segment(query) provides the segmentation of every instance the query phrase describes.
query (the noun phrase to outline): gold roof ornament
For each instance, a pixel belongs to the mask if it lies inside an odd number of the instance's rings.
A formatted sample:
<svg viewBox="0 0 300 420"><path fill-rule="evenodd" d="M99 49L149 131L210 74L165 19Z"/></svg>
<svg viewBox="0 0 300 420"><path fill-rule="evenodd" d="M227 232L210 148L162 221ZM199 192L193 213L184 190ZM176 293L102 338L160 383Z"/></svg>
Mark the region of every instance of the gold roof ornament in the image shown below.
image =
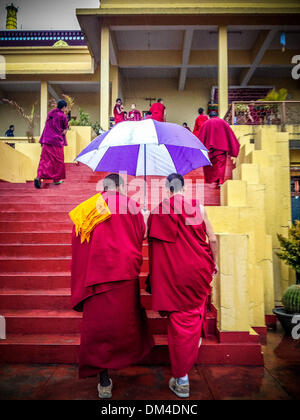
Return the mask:
<svg viewBox="0 0 300 420"><path fill-rule="evenodd" d="M58 41L54 43L52 47L55 48L62 48L69 47L68 43L60 39L59 41L58 39Z"/></svg>

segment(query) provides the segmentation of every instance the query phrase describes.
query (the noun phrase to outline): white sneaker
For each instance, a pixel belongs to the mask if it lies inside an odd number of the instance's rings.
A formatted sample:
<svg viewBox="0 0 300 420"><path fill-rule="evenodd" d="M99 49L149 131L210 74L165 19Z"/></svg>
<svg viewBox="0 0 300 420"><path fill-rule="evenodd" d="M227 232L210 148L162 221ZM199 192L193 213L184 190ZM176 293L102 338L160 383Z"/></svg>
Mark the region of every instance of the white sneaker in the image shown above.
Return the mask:
<svg viewBox="0 0 300 420"><path fill-rule="evenodd" d="M110 385L105 387L102 387L100 383L99 383L97 387L98 393L99 398L102 399L108 398L112 398L112 392L113 384L111 378L110 381Z"/></svg>
<svg viewBox="0 0 300 420"><path fill-rule="evenodd" d="M180 385L178 384L176 379L173 377L172 377L169 382L169 387L171 391L175 393L178 397L183 398L188 398L189 396L189 383Z"/></svg>

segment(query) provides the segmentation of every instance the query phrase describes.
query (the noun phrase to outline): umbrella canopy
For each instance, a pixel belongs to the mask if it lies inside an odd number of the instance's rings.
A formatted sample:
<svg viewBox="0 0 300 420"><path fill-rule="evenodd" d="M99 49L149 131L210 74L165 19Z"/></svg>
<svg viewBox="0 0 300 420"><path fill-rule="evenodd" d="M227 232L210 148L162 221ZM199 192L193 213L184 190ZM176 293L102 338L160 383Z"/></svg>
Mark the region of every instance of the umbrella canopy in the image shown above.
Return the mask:
<svg viewBox="0 0 300 420"><path fill-rule="evenodd" d="M139 176L144 175L156 175L165 176L175 172L185 175L189 172L202 166L210 165L210 161L208 157L208 152L204 145L191 132L176 124L158 122L151 119L140 121L130 121L119 123L111 130L101 135L92 141L78 156L76 160L89 166L93 171L116 172L126 172L130 175Z"/></svg>

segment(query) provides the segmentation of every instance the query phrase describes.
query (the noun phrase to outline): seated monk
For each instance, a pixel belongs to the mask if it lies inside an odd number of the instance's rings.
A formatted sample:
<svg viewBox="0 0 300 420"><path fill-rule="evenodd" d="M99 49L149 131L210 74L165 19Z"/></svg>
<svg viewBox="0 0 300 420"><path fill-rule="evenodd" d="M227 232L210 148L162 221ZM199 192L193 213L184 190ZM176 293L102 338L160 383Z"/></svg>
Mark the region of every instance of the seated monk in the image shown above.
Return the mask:
<svg viewBox="0 0 300 420"><path fill-rule="evenodd" d="M112 398L112 381L109 376L108 369L121 369L137 363L144 359L149 353L154 344L153 339L148 327L145 311L140 304L139 275L143 259L142 254L142 249L145 232L145 226L144 219L136 202L123 195L124 181L118 174L110 174L104 180L104 193L96 195L75 208L70 214L73 223L71 280L72 306L74 310L83 312L79 361L79 377L84 378L101 374L98 386L98 392L99 398Z"/></svg>
<svg viewBox="0 0 300 420"><path fill-rule="evenodd" d="M233 131L228 123L224 120L218 117L216 112L209 113L210 119L203 124L199 134L199 138L208 150L209 152L209 158L212 165L203 167L205 183L214 184L218 187L224 183L226 166L227 156L237 157L239 152L240 146L238 141Z"/></svg>
<svg viewBox="0 0 300 420"><path fill-rule="evenodd" d="M141 121L142 119L141 112L137 109L135 104L132 104L131 106L131 110L128 115L130 121Z"/></svg>
<svg viewBox="0 0 300 420"><path fill-rule="evenodd" d="M198 351L201 343L203 330L205 326L206 303L211 290L210 285L213 275L217 273L217 241L205 210L197 200L189 200L183 197L184 178L178 174L170 174L166 182L169 198L160 203L158 207L151 212L148 221L148 229L150 264L150 283L152 291L152 309L160 312L161 316L168 316L168 335L169 351L173 376L169 382L169 389L179 397L185 398L189 396L189 372L198 359Z"/></svg>

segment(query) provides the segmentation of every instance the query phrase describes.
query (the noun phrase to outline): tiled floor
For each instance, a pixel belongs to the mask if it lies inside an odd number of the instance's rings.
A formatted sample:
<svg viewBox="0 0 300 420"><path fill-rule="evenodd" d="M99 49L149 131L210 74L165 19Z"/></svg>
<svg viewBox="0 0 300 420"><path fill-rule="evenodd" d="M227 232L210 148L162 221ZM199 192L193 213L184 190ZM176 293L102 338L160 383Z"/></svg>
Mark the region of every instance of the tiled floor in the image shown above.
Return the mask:
<svg viewBox="0 0 300 420"><path fill-rule="evenodd" d="M195 368L190 374L191 399L201 400L206 399L266 399L279 400L300 399L300 340L296 341L283 337L282 330L268 333L268 345L264 346L265 362L265 368L245 367L211 366ZM0 365L0 400L30 399L63 400L69 399L76 400L90 400L97 399L96 387L98 379L92 378L80 381L77 377L77 367L73 365ZM167 385L170 374L170 367L154 366L149 367L137 366L111 373L114 383L113 399L118 400L150 400L177 399L170 392Z"/></svg>

